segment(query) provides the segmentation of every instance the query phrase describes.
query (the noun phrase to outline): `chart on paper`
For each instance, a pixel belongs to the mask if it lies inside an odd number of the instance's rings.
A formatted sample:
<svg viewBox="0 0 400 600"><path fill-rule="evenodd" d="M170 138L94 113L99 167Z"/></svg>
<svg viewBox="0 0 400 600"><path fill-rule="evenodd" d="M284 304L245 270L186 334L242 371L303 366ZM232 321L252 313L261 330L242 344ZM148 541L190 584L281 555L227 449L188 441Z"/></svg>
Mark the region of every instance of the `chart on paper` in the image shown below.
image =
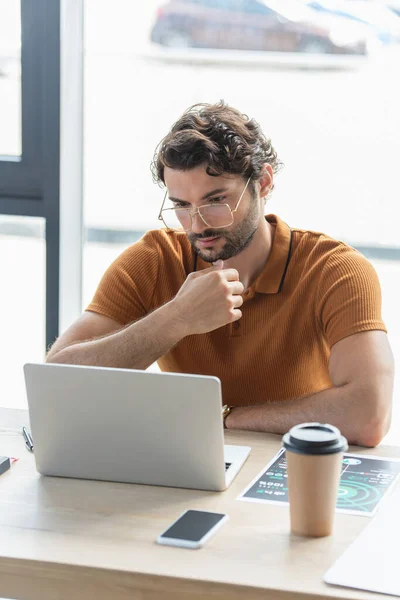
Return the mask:
<svg viewBox="0 0 400 600"><path fill-rule="evenodd" d="M372 516L376 511L380 502L394 484L400 472L400 460L346 453L344 454L342 471L336 506L337 512ZM241 494L238 499L244 501L288 505L288 499L287 476L285 451L283 448Z"/></svg>

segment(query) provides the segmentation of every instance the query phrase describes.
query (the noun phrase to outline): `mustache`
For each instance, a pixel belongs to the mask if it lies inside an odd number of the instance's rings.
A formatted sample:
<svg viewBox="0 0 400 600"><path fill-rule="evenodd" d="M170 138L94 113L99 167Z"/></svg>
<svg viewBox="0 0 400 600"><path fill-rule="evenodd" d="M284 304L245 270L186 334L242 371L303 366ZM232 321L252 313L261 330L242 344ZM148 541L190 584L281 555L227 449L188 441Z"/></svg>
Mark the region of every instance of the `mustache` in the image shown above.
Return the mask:
<svg viewBox="0 0 400 600"><path fill-rule="evenodd" d="M207 230L200 234L196 234L192 233L188 235L189 240L194 241L201 239L215 237L223 235L223 231L219 230L215 232L211 230Z"/></svg>

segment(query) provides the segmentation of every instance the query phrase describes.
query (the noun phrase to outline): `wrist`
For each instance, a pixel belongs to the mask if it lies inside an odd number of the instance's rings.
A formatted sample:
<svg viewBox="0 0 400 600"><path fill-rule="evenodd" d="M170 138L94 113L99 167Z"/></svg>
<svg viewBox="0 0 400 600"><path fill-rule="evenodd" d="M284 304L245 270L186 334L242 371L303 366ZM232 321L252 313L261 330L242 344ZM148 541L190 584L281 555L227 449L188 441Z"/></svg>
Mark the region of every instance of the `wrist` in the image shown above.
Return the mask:
<svg viewBox="0 0 400 600"><path fill-rule="evenodd" d="M182 339L190 334L188 321L185 317L183 312L173 299L159 309L163 311L166 320L165 326L169 328L174 338L176 338L175 343L179 342Z"/></svg>

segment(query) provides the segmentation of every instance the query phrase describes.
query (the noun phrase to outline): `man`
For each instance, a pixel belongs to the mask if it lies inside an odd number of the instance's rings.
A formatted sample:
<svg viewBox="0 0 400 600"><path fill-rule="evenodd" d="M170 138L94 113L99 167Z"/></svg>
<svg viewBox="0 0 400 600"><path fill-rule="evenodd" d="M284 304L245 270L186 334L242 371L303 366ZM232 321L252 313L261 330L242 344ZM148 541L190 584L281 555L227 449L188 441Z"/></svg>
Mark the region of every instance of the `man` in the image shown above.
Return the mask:
<svg viewBox="0 0 400 600"><path fill-rule="evenodd" d="M275 215L264 216L264 204L274 185L274 175L282 166L271 144L255 121L223 103L194 105L185 112L158 146L152 166L154 180L166 186L166 194L159 214L167 228L147 232L142 239L127 249L107 270L84 314L55 342L48 355L47 362L144 369L157 360L161 370L214 375L221 379L224 403L232 408L225 413L226 428L266 431L282 434L295 424L307 421L327 422L338 426L351 443L373 446L379 443L390 427L394 363L381 314L380 284L372 266L358 251L323 234L291 228Z"/></svg>

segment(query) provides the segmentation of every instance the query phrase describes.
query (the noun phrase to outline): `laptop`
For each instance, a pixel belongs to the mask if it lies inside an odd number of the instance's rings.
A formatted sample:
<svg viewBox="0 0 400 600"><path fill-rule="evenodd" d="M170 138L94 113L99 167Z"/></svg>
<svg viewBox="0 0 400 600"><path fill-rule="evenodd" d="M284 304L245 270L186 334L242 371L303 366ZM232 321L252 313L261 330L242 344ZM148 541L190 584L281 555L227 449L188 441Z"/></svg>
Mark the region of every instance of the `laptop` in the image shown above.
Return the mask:
<svg viewBox="0 0 400 600"><path fill-rule="evenodd" d="M24 365L24 371L36 469L43 475L220 491L228 487L248 457L250 450L247 446L225 445L221 410L222 406L221 383L217 377L88 366L31 363Z"/></svg>

